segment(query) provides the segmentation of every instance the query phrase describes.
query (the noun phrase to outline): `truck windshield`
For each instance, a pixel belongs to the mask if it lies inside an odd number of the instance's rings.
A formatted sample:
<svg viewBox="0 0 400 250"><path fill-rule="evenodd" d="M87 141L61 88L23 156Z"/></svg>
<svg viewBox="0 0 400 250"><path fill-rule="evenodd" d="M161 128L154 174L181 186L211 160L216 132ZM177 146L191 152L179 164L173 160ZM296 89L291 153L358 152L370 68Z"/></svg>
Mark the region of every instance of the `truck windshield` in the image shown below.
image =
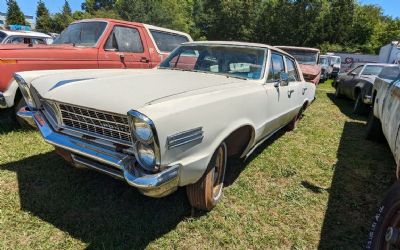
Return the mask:
<svg viewBox="0 0 400 250"><path fill-rule="evenodd" d="M301 64L313 65L317 64L318 56L318 52L300 50L284 49L285 51L295 57L297 61Z"/></svg>
<svg viewBox="0 0 400 250"><path fill-rule="evenodd" d="M71 44L79 46L89 46L87 47L95 46L97 42L103 33L107 25L107 22L82 22L78 23L74 23L68 26L52 44Z"/></svg>
<svg viewBox="0 0 400 250"><path fill-rule="evenodd" d="M328 65L329 63L328 64L328 59L325 57L320 57L319 63L322 65Z"/></svg>
<svg viewBox="0 0 400 250"><path fill-rule="evenodd" d="M263 77L264 61L266 57L265 49L261 48L256 48L236 46L218 45L182 45L161 63L159 68L164 69L180 70L224 75L234 77L245 79L251 79L255 80Z"/></svg>
<svg viewBox="0 0 400 250"><path fill-rule="evenodd" d="M6 36L7 35L3 32L0 32L0 43L2 43L2 42Z"/></svg>

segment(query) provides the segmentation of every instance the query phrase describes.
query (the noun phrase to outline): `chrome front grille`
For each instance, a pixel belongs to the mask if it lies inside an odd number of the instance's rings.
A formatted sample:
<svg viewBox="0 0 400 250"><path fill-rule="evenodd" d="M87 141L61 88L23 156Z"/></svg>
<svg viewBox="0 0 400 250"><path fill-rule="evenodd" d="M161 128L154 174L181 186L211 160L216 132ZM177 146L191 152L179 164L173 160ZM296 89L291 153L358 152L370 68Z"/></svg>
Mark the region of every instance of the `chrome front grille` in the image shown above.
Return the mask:
<svg viewBox="0 0 400 250"><path fill-rule="evenodd" d="M59 113L59 122L61 123L61 127L65 129L72 129L78 132L103 139L110 140L117 143L121 143L127 145L131 145L132 140L128 120L126 116L114 114L106 112L80 107L73 105L61 103L53 103L53 106L57 106L57 113ZM44 106L45 110L46 106Z"/></svg>

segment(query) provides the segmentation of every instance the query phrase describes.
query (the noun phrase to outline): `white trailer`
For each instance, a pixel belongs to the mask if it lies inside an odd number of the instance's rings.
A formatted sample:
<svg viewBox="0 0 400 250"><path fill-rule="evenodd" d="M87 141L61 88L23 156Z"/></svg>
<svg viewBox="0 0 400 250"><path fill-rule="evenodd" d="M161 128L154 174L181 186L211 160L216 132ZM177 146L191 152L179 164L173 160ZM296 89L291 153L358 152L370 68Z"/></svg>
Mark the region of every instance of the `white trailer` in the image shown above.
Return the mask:
<svg viewBox="0 0 400 250"><path fill-rule="evenodd" d="M381 47L379 55L379 62L383 63L396 64L400 64L400 42L398 41L393 41L393 42L382 47Z"/></svg>

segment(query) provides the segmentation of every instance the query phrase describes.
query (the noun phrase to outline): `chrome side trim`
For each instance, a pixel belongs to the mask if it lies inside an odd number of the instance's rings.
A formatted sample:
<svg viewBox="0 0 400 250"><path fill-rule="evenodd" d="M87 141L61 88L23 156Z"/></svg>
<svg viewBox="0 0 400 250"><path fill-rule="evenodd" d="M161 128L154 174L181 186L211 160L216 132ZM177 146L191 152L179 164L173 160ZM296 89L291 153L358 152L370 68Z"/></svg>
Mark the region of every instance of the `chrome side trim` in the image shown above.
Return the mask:
<svg viewBox="0 0 400 250"><path fill-rule="evenodd" d="M168 149L172 149L178 147L179 147L192 142L201 141L204 137L202 127L197 128L181 132L167 137L167 143Z"/></svg>

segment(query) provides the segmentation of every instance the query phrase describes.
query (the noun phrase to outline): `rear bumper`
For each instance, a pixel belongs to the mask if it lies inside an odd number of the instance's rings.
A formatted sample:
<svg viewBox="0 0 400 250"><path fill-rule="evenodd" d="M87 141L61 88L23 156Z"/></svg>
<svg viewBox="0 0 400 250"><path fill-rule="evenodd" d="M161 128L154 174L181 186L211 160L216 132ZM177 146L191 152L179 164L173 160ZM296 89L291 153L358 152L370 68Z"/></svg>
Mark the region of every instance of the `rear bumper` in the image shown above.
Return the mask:
<svg viewBox="0 0 400 250"><path fill-rule="evenodd" d="M0 94L0 108L7 108L7 105L6 100L3 93L1 91Z"/></svg>
<svg viewBox="0 0 400 250"><path fill-rule="evenodd" d="M130 155L119 153L112 149L86 140L65 135L54 131L44 116L40 111L31 111L24 107L16 114L30 124L35 124L46 142L64 150L70 157L72 164L78 167L86 167L125 181L130 185L136 188L145 195L153 197L162 197L171 193L177 189L179 181L179 176L181 168L180 164L170 166L162 172L155 174L147 174L136 165L136 161L134 157Z"/></svg>

